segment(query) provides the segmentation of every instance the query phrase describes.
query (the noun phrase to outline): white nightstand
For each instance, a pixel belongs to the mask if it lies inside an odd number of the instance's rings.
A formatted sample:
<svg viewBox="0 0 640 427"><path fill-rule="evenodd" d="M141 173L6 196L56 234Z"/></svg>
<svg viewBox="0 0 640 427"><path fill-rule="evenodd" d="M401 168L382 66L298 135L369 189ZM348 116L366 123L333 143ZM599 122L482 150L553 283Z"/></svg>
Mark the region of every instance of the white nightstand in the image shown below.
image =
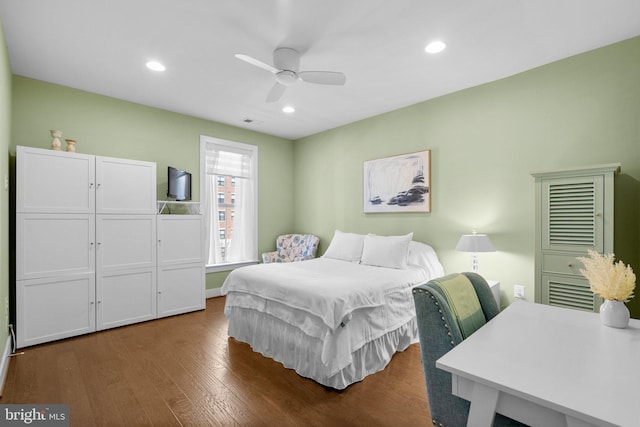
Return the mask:
<svg viewBox="0 0 640 427"><path fill-rule="evenodd" d="M486 280L490 287L492 291L494 297L497 303L499 309L501 308L500 299L500 282L496 280Z"/></svg>

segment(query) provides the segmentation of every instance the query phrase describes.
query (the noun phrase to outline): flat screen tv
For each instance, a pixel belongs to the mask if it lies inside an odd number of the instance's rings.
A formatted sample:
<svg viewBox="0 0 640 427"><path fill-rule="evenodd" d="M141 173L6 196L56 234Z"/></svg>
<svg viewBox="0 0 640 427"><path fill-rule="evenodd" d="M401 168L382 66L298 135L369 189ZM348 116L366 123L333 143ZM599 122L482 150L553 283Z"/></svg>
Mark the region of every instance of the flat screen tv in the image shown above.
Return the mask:
<svg viewBox="0 0 640 427"><path fill-rule="evenodd" d="M177 201L186 201L191 200L191 173L169 166L168 169L168 184L167 197L173 198Z"/></svg>

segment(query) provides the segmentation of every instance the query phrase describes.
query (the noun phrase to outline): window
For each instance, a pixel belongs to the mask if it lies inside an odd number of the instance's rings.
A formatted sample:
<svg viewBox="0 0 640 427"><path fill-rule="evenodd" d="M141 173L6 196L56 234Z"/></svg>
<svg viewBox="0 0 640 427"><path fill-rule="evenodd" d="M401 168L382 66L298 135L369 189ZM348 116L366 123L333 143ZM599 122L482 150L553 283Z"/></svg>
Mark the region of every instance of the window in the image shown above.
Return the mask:
<svg viewBox="0 0 640 427"><path fill-rule="evenodd" d="M218 176L217 179L217 185L220 186L225 186L225 177L223 176Z"/></svg>
<svg viewBox="0 0 640 427"><path fill-rule="evenodd" d="M228 270L231 266L257 262L257 221L258 215L257 204L258 150L256 146L224 140L201 135L200 142L201 170L201 199L206 217L208 248L207 265L209 271ZM230 194L233 207L225 203L225 192L218 191L221 181L225 186L230 182L234 192Z"/></svg>

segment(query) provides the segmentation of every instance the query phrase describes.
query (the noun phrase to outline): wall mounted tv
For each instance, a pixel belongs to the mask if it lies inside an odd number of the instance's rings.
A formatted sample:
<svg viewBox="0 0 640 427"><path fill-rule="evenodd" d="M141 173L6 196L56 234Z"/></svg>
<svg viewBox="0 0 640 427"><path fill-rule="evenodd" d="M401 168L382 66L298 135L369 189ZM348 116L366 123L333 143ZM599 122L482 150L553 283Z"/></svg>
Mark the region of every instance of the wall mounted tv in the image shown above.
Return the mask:
<svg viewBox="0 0 640 427"><path fill-rule="evenodd" d="M169 166L168 169L168 184L167 197L173 198L177 201L186 201L191 200L191 173Z"/></svg>

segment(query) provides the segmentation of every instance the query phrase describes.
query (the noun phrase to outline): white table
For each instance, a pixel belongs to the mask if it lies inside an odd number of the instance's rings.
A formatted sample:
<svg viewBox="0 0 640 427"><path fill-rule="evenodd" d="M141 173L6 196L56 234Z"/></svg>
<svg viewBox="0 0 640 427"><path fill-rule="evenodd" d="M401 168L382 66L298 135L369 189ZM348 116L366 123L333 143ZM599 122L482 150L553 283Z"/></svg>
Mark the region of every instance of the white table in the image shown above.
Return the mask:
<svg viewBox="0 0 640 427"><path fill-rule="evenodd" d="M640 426L640 320L632 319L627 329L616 329L601 325L598 314L549 306L523 301L516 301L475 333L437 361L436 366L452 373L453 394L472 402L467 426L491 426L495 411L532 426Z"/></svg>

